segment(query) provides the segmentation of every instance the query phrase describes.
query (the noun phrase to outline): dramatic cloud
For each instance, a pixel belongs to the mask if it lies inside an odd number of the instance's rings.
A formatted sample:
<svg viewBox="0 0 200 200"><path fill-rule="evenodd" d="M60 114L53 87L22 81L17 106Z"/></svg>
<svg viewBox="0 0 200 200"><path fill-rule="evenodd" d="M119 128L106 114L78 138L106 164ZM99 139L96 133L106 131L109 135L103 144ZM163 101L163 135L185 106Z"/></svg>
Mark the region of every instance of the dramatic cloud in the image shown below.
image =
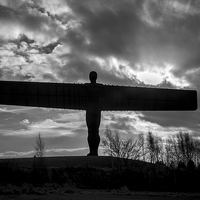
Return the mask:
<svg viewBox="0 0 200 200"><path fill-rule="evenodd" d="M98 74L98 82L117 85L165 87L170 88L197 89L199 99L200 85L199 79L200 75L200 17L200 2L196 0L107 0L34 0L0 0L0 79L7 80L39 81L54 82L68 82L83 83L88 82L88 73L94 69ZM77 138L76 144L80 144L75 148L85 148L86 129L84 112L79 112L55 110L1 106L0 111L0 123L1 135L5 137L17 135L21 137L34 137L39 131L47 138L58 138L62 136L72 138ZM141 132L146 132L150 129L154 132L163 136L183 130L188 131L195 136L199 137L199 109L195 112L150 112L102 113L102 123L100 129L101 135L107 126L120 131L124 134L137 134ZM62 148L58 146L51 149Z"/></svg>

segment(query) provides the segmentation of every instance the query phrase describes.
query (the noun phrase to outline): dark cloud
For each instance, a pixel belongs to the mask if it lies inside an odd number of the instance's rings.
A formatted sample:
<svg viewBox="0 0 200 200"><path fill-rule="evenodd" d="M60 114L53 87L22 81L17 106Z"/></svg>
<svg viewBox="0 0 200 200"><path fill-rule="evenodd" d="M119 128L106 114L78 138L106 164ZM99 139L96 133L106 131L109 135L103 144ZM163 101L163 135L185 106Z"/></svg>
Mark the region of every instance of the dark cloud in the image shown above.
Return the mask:
<svg viewBox="0 0 200 200"><path fill-rule="evenodd" d="M63 68L57 71L57 75L59 76L59 79L64 81L65 82L74 82L78 80L80 80L83 82L89 82L89 73L92 71L97 71L98 75L98 80L96 80L100 83L106 84L125 85L131 85L136 84L136 81L134 81L128 78L125 81L123 77L122 78L115 76L111 70L110 71L100 67L100 65L96 62L92 60L89 60L80 54L80 56L77 52L77 54L73 53L75 54L63 54L61 58L62 60L66 60L67 64L63 66Z"/></svg>
<svg viewBox="0 0 200 200"><path fill-rule="evenodd" d="M158 4L157 9L159 9L159 15L162 19L162 23L161 27L157 28L149 28L149 26L143 26L140 35L143 40L144 55L151 58L156 58L155 60L162 62L168 62L175 66L172 71L173 75L177 77L183 77L185 76L188 82L191 82L185 73L189 70L194 69L200 66L199 51L200 53L199 41L199 33L200 29L199 26L200 20L197 14L187 13L182 13L182 17L174 15L168 11L164 10L164 4L165 2L166 5L167 1L162 1L164 3ZM185 6L188 5L188 11L189 8L198 10L200 4L196 5L196 2L186 1L171 1L171 3L181 3L177 9L181 10L181 6ZM150 10L152 9L156 10L155 6L154 8L149 8Z"/></svg>
<svg viewBox="0 0 200 200"><path fill-rule="evenodd" d="M60 31L62 32L55 20L62 21L60 22L66 24L73 20L75 21L68 28L64 36L59 38L60 42L70 46L72 53L67 55L68 59L66 67L63 66L64 74L75 78L76 81L79 76L85 77L82 71L88 71L83 69L88 69L92 68L101 71L97 65L91 66L88 60L88 56L97 56L106 59L110 56L114 56L119 59L123 59L128 61L133 69L136 68L135 64L142 62L149 64L155 64L159 65L168 62L176 65L171 72L177 77L181 77L185 76L187 81L190 82L188 76L184 74L186 70L198 67L199 59L198 53L199 51L198 38L199 26L198 28L199 20L195 15L185 13L177 15L176 7L173 11L173 3L181 3L181 6L188 5L192 8L199 5L196 2L188 4L188 1L121 1L86 1L66 1L68 5L73 12L65 14L58 15L54 18L50 17L51 13L44 8L42 2L38 1L34 3L21 3L18 10L15 10L12 3L9 3L10 7L2 6L2 17L7 21L13 22L17 20L20 24L29 30L42 32L48 35L60 36ZM57 43L55 42L39 48L40 53L51 54ZM153 23L161 23L157 28L142 19L149 16ZM51 29L47 32L42 29L43 25L48 25ZM34 41L26 36L21 41L29 42ZM109 73L113 76L117 76L114 71L104 73L105 74ZM119 84L127 79L125 75L122 81L118 80ZM77 64L83 67L73 67ZM57 73L62 75L62 71Z"/></svg>
<svg viewBox="0 0 200 200"><path fill-rule="evenodd" d="M33 61L29 60L29 52L32 50L37 50L35 51L41 54L48 54L52 53L52 51L61 43L57 42L59 41L50 43L47 45L41 45L37 44L35 40L31 39L24 34L20 34L18 38L18 39L8 41L17 45L17 50L13 50L16 55L19 55L25 57L26 61L30 63L31 62ZM26 46L24 48L24 44L25 42Z"/></svg>
<svg viewBox="0 0 200 200"><path fill-rule="evenodd" d="M143 120L153 123L155 123L162 127L168 128L172 127L176 128L180 128L180 130L183 128L188 129L194 131L191 133L195 136L199 135L200 128L199 127L199 111L195 112L191 111L193 112L186 111L188 112L183 111L179 112L171 112L173 111L168 112L164 112L158 111L160 112L142 112L144 115L140 117Z"/></svg>
<svg viewBox="0 0 200 200"><path fill-rule="evenodd" d="M98 80L100 83L114 85L122 85L133 86L138 85L138 84L137 80L129 79L131 78L124 76L126 75L122 75L121 77L116 76L112 70L108 70L108 71L101 69L100 69L96 72L98 72L98 78L99 76Z"/></svg>
<svg viewBox="0 0 200 200"><path fill-rule="evenodd" d="M55 48L57 46L61 43L58 42L54 42L49 44L45 46L43 46L38 48L40 54L45 53L43 54L48 54L52 53L52 52Z"/></svg>
<svg viewBox="0 0 200 200"><path fill-rule="evenodd" d="M20 34L18 39L16 40L12 40L10 41L16 44L17 44L18 48L22 47L21 46L21 43L24 42L28 45L29 45L35 42L35 41L29 38L24 34Z"/></svg>
<svg viewBox="0 0 200 200"><path fill-rule="evenodd" d="M16 56L20 56L24 58L25 58L25 59L27 63L31 63L32 62L29 57L29 54L24 51L16 50L14 50L14 52Z"/></svg>
<svg viewBox="0 0 200 200"><path fill-rule="evenodd" d="M14 17L15 13L14 10L5 6L4 6L0 4L0 17L1 21L6 22L10 22L15 20L15 15Z"/></svg>
<svg viewBox="0 0 200 200"><path fill-rule="evenodd" d="M70 44L75 50L81 50L88 51L89 54L93 54L100 57L115 56L119 57L132 55L133 57L137 53L135 45L136 43L136 38L135 36L140 25L139 20L136 14L136 8L133 1L128 2L121 4L116 3L116 7L112 11L112 6L108 7L103 0L101 4L94 9L88 5L90 5L87 0L83 3L79 3L78 1L69 1L68 4L73 10L75 14L80 20L80 30L72 30L67 33L67 40ZM90 2L92 4L98 1ZM100 8L104 5L104 9ZM88 40L89 44L85 41ZM115 3L112 4L115 6Z"/></svg>
<svg viewBox="0 0 200 200"><path fill-rule="evenodd" d="M74 67L74 59L78 59L77 66L81 64L83 70L87 64L89 70L91 65L87 62L88 56L97 56L106 59L110 56L114 56L120 59L129 60L132 69L136 69L136 64L143 62L150 66L153 65L162 66L165 62L173 65L172 73L176 78L183 77L191 84L195 85L197 80L191 82L189 77L185 73L185 72L198 66L199 62L199 28L199 19L196 15L188 14L175 15L178 11L176 12L175 8L170 10L174 3L181 3L182 7L188 5L188 1L173 1L169 2L165 1L136 1L123 1L123 3L109 1L105 2L91 1L66 1L73 11L73 17L76 16L79 24L77 28L72 28L67 31L66 36L62 38L62 42L70 45L72 49L73 54L69 55L69 61L66 67L66 71L72 71L72 74L83 75L79 67ZM161 24L157 27L142 20L148 13L153 23L159 23ZM104 77L109 73L113 76L116 76L115 71L104 71ZM122 82L126 81L128 77L124 76ZM100 73L102 72L96 64L95 69L99 69ZM191 8L197 5L190 4ZM121 82L118 78L119 85ZM113 83L117 83L115 80Z"/></svg>
<svg viewBox="0 0 200 200"><path fill-rule="evenodd" d="M118 117L113 115L111 120L115 122L111 122L108 126L112 129L122 131L127 131L127 132L131 130L132 131L133 131L131 126L129 125L130 119L131 118L127 116L125 117Z"/></svg>
<svg viewBox="0 0 200 200"><path fill-rule="evenodd" d="M7 23L10 23L14 25L15 23L20 24L30 29L31 30L35 30L40 29L43 23L47 22L45 16L41 16L36 14L37 15L31 14L27 11L28 7L18 10L13 9L5 6L0 5L1 14L0 15L1 21L3 21ZM23 14L21 13L23 10Z"/></svg>
<svg viewBox="0 0 200 200"><path fill-rule="evenodd" d="M59 34L62 29L59 26L56 21L56 17L54 20L51 16L50 17L43 7L35 2L30 3L22 2L17 6L13 6L13 3L8 3L8 6L4 6L0 4L0 21L4 23L5 26L9 26L15 28L18 26L19 29L21 29L19 34L24 35L24 32L29 32L30 36L29 41L37 38L44 34L46 35L46 39L45 43L48 43L48 40L59 37ZM21 38L26 41L24 42L27 42L27 36ZM48 29L44 28L48 26ZM15 36L12 37L16 37L16 34Z"/></svg>

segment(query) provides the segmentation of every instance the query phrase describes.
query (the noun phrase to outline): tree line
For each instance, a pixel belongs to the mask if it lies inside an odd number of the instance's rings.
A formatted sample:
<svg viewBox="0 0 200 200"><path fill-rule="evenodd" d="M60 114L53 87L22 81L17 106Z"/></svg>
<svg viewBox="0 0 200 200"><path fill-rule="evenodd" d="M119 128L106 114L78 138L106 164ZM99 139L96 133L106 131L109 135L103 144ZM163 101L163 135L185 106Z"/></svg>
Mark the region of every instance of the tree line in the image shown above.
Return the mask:
<svg viewBox="0 0 200 200"><path fill-rule="evenodd" d="M200 140L191 136L188 132L179 131L177 134L168 137L164 139L154 134L150 130L147 135L141 134L137 135L137 137L133 137L123 138L118 131L112 131L111 129L107 128L104 133L104 137L102 139L101 146L103 149L103 153L110 156L123 158L127 159L140 160L152 163L161 163L173 168L180 167L188 166L188 165L196 167L200 166Z"/></svg>
<svg viewBox="0 0 200 200"><path fill-rule="evenodd" d="M62 186L66 184L72 185L78 188L99 189L118 189L126 187L131 191L164 191L199 192L199 186L197 183L200 178L200 142L197 138L193 138L188 132L180 132L164 139L156 135L149 131L147 134L140 134L135 137L123 137L119 132L106 129L101 144L104 153L110 156L117 157L112 159L110 166L103 167L83 166L75 166L67 165L63 167L51 167L44 157L46 148L45 142L40 134L36 137L34 147L35 151L35 155L30 166L22 167L19 163L12 160L4 160L0 164L0 186L2 185L11 184L20 186L20 188L25 184L38 187L47 184L54 184ZM0 189L0 196L1 194L1 187Z"/></svg>

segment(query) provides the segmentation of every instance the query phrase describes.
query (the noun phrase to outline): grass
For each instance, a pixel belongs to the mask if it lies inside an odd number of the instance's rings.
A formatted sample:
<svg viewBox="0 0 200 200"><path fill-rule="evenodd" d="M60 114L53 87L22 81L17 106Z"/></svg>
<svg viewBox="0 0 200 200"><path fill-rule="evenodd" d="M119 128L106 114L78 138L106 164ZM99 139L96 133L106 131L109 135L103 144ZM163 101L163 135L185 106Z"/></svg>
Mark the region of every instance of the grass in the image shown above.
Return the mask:
<svg viewBox="0 0 200 200"><path fill-rule="evenodd" d="M122 159L106 156L90 157L92 156L62 156L58 157L44 157L46 165L49 167L53 168L70 167L88 167L86 166L101 168L114 168L120 165L122 167L126 167L126 162ZM0 165L3 163L8 162L11 164L9 165L14 165L22 167L32 167L32 166L34 162L34 158L10 158L8 159L0 159ZM144 162L140 161L138 161L128 160L128 164L131 165L144 165Z"/></svg>
<svg viewBox="0 0 200 200"><path fill-rule="evenodd" d="M42 187L48 184L51 185L57 185L61 187L68 185L81 189L97 189L110 190L126 188L130 191L159 191L200 192L198 185L194 182L200 180L200 170L198 169L192 171L175 169L171 169L163 165L156 165L140 161L130 160L126 160L117 158L102 156L97 157L75 156L70 157L54 157L36 158L2 159L0 161L0 186L13 185L17 187L21 187L25 184L32 185L35 187Z"/></svg>

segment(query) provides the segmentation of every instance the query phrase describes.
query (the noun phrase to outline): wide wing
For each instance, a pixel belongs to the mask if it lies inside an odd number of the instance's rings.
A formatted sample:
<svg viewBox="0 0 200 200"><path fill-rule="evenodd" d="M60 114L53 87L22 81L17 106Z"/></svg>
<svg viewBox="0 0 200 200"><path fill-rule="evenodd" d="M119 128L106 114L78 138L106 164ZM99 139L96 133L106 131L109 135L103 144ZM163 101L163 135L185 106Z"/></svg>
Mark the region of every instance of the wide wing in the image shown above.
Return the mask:
<svg viewBox="0 0 200 200"><path fill-rule="evenodd" d="M86 110L87 106L90 101L91 97L99 100L99 106L101 110L106 111L161 111L166 110L170 111L183 110L197 110L197 92L193 90L186 90L164 89L152 88L134 87L114 86L105 85L77 84L55 83L29 82L7 81L0 81L0 104L11 105L31 106L35 107L58 108L65 109Z"/></svg>
<svg viewBox="0 0 200 200"><path fill-rule="evenodd" d="M101 109L105 111L171 111L184 110L182 111L197 110L197 92L193 90L185 90L169 89L153 88L135 87L113 86L107 86L102 88L101 101L100 100L101 105Z"/></svg>
<svg viewBox="0 0 200 200"><path fill-rule="evenodd" d="M77 84L55 83L33 82L4 81L0 81L0 104L10 105L31 106L36 107L57 108L66 109L85 110L88 103L87 91L84 84Z"/></svg>

